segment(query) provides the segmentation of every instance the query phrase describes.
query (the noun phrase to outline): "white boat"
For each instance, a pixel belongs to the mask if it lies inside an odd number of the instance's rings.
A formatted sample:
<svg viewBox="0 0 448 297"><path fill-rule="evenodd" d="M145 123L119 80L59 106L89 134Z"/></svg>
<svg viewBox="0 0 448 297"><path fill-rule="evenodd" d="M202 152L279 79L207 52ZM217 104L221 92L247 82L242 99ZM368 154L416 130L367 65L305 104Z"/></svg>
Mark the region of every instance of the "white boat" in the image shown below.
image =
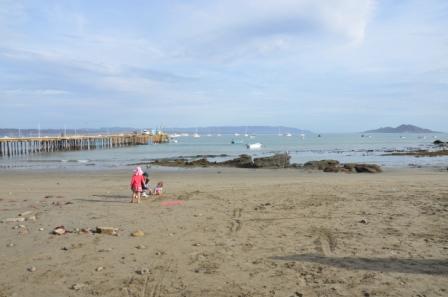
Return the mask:
<svg viewBox="0 0 448 297"><path fill-rule="evenodd" d="M300 136L301 139L305 139L305 134L303 133L301 133Z"/></svg>
<svg viewBox="0 0 448 297"><path fill-rule="evenodd" d="M246 144L246 147L249 149L261 149L262 145L261 143L254 143L252 144Z"/></svg>
<svg viewBox="0 0 448 297"><path fill-rule="evenodd" d="M176 139L171 139L170 142L174 143L178 143L178 140Z"/></svg>
<svg viewBox="0 0 448 297"><path fill-rule="evenodd" d="M238 133L234 133L235 138L236 137L240 136L240 134Z"/></svg>
<svg viewBox="0 0 448 297"><path fill-rule="evenodd" d="M193 134L192 135L193 138L199 138L200 136L198 133L198 129L195 130L197 131Z"/></svg>
<svg viewBox="0 0 448 297"><path fill-rule="evenodd" d="M286 135L284 136L290 137L293 135L290 133L286 133Z"/></svg>

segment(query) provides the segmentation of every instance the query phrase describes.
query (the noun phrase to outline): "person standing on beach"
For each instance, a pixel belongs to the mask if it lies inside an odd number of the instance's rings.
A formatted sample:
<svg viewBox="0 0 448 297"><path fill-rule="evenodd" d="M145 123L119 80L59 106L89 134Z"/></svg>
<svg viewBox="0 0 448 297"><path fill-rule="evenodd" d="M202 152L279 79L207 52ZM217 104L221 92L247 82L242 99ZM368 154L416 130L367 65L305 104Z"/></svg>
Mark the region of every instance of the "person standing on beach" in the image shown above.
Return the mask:
<svg viewBox="0 0 448 297"><path fill-rule="evenodd" d="M142 197L148 197L148 193L150 195L152 195L152 190L149 183L150 181L147 171L143 173L144 181L142 184Z"/></svg>
<svg viewBox="0 0 448 297"><path fill-rule="evenodd" d="M130 202L131 203L140 203L141 201L142 185L145 181L145 177L144 179L142 168L138 167L134 170L133 176L132 176L130 185L132 192L132 198Z"/></svg>

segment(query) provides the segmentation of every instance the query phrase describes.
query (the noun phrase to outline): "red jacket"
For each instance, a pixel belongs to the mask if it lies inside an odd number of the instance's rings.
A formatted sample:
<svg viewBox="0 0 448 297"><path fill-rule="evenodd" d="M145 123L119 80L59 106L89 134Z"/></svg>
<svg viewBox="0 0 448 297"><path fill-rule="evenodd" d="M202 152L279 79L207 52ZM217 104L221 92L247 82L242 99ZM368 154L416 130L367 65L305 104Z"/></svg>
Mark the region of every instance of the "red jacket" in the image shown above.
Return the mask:
<svg viewBox="0 0 448 297"><path fill-rule="evenodd" d="M142 185L143 182L144 184L145 179L143 175L133 175L131 179L131 181L130 185L132 189L141 189Z"/></svg>

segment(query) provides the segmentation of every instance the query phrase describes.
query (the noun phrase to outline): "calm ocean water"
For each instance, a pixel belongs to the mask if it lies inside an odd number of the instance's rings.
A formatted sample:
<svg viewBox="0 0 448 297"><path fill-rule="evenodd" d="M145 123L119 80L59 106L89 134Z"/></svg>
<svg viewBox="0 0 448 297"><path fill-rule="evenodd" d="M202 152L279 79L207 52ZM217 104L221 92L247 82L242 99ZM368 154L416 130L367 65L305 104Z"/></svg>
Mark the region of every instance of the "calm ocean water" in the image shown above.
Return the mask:
<svg viewBox="0 0 448 297"><path fill-rule="evenodd" d="M364 138L358 133L351 134L322 134L320 138L315 134L306 135L303 139L297 134L290 137L274 135L256 135L252 138L243 136L235 137L234 135L210 136L203 135L199 138L187 137L177 137L178 143L157 144L101 150L66 152L60 152L48 154L39 154L10 158L0 158L0 168L47 169L61 169L65 168L82 169L123 168L131 164L145 162L160 158L189 157L199 155L227 155L227 157L210 158L210 160L220 160L232 158L242 154L249 154L255 157L270 155L274 153L287 152L292 156L291 161L297 163L304 163L311 160L334 159L344 162L357 162L374 163L389 167L406 167L411 164L425 166L448 166L448 157L428 157L418 158L410 156L381 156L385 153L394 150L431 149L433 140L438 139L448 142L448 134L366 134ZM248 150L244 144L257 142L263 145L260 150ZM231 144L231 141L239 139L242 143L238 144Z"/></svg>

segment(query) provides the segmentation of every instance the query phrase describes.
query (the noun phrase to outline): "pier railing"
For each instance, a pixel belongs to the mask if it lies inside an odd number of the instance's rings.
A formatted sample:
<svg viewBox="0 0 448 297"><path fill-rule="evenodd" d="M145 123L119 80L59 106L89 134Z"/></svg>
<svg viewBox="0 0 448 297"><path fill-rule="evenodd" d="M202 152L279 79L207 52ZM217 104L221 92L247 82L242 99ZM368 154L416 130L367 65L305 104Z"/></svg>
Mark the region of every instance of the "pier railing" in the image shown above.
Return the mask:
<svg viewBox="0 0 448 297"><path fill-rule="evenodd" d="M150 143L158 143L167 142L168 138L166 134L145 135L137 134L119 134L121 135L75 136L47 137L8 138L0 138L0 157L9 157L21 155L26 155L44 152L67 151L103 149L128 146L143 145Z"/></svg>

